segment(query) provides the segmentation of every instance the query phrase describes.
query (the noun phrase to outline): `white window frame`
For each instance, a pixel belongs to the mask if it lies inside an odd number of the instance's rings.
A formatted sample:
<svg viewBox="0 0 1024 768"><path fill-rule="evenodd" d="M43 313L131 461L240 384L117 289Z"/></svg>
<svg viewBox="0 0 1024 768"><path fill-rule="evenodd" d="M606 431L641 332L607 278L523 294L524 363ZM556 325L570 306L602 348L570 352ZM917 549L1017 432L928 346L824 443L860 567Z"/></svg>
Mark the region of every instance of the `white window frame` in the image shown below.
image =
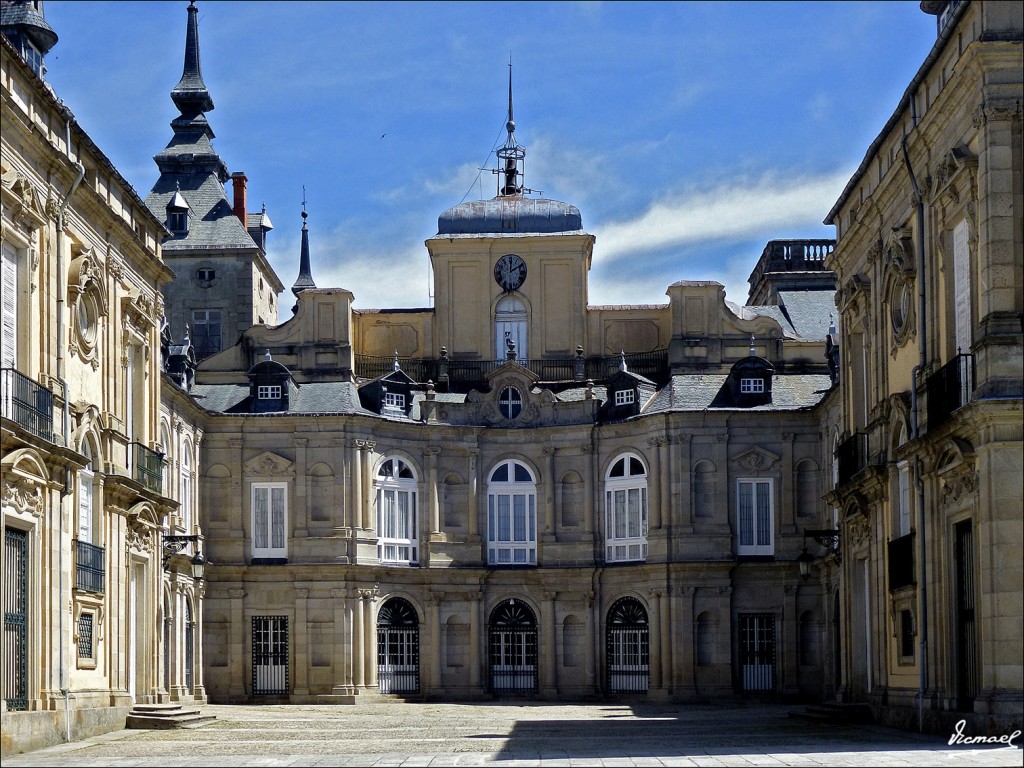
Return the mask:
<svg viewBox="0 0 1024 768"><path fill-rule="evenodd" d="M180 473L181 481L181 493L179 513L180 523L187 533L191 531L193 520L193 506L192 502L193 486L192 477L191 446L185 442L182 452Z"/></svg>
<svg viewBox="0 0 1024 768"><path fill-rule="evenodd" d="M405 406L405 397L404 393L385 392L384 407L389 410L399 410L404 412Z"/></svg>
<svg viewBox="0 0 1024 768"><path fill-rule="evenodd" d="M610 465L605 478L605 504L606 562L645 561L647 556L648 512L648 473L644 461L635 453L627 453L616 457ZM620 463L624 463L622 476L612 477L612 473ZM632 474L632 466L635 462L640 464L643 474Z"/></svg>
<svg viewBox="0 0 1024 768"><path fill-rule="evenodd" d="M17 369L19 361L18 349L19 343L19 322L18 311L20 283L19 278L19 253L11 244L4 242L2 246L2 313L2 337L0 337L0 367Z"/></svg>
<svg viewBox="0 0 1024 768"><path fill-rule="evenodd" d="M286 558L288 539L288 483L278 483L262 482L251 484L251 535L252 543L251 552L253 558Z"/></svg>
<svg viewBox="0 0 1024 768"><path fill-rule="evenodd" d="M378 558L380 562L390 564L413 565L418 563L418 484L415 471L410 463L398 457L390 456L384 459L378 469L374 483L377 508ZM411 477L401 477L403 467Z"/></svg>
<svg viewBox="0 0 1024 768"><path fill-rule="evenodd" d="M620 406L629 405L635 403L635 391L631 389L622 389L624 390L619 390L614 393L614 406Z"/></svg>
<svg viewBox="0 0 1024 768"><path fill-rule="evenodd" d="M897 464L897 537L907 536L911 531L912 525L911 515L910 466L908 461L902 461Z"/></svg>
<svg viewBox="0 0 1024 768"><path fill-rule="evenodd" d="M741 394L763 394L765 390L764 379L760 378L741 378L740 383L740 390Z"/></svg>
<svg viewBox="0 0 1024 768"><path fill-rule="evenodd" d="M262 400L280 400L282 396L282 385L259 385L257 388L257 399Z"/></svg>
<svg viewBox="0 0 1024 768"><path fill-rule="evenodd" d="M495 465L488 475L488 565L537 566L536 501L536 482L534 474L524 463L508 458ZM502 467L506 467L508 480L493 480ZM516 467L523 469L530 480L516 479Z"/></svg>
<svg viewBox="0 0 1024 768"><path fill-rule="evenodd" d="M737 482L736 490L737 532L737 555L774 555L774 480L769 478L739 478Z"/></svg>

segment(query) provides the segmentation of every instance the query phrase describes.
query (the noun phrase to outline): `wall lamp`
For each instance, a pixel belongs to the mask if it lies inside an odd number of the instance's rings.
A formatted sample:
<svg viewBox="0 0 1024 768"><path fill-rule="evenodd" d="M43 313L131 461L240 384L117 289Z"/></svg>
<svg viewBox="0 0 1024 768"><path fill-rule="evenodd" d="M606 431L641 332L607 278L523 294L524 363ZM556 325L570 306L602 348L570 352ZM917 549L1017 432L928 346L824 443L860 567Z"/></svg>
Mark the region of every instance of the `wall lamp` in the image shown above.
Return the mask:
<svg viewBox="0 0 1024 768"><path fill-rule="evenodd" d="M162 566L166 572L170 557L181 552L188 544L192 544L195 551L190 561L193 578L199 582L204 578L206 561L199 548L199 535L163 535L162 540L163 553Z"/></svg>
<svg viewBox="0 0 1024 768"><path fill-rule="evenodd" d="M816 558L807 552L807 537L811 538L820 546L827 550L826 556L834 555L839 563L841 562L840 545L840 529L807 529L803 530L803 549L797 560L801 577L806 579L810 574L811 565Z"/></svg>

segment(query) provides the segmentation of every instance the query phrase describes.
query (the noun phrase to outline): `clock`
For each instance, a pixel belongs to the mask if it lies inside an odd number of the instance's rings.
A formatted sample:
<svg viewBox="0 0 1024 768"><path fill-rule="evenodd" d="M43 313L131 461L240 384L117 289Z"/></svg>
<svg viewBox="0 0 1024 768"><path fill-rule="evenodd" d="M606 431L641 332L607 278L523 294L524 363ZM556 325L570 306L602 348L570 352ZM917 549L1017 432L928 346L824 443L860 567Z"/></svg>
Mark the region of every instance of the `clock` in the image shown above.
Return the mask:
<svg viewBox="0 0 1024 768"><path fill-rule="evenodd" d="M521 287L525 280L527 269L524 259L514 254L506 254L497 261L494 268L494 277L497 283L507 292L512 292Z"/></svg>

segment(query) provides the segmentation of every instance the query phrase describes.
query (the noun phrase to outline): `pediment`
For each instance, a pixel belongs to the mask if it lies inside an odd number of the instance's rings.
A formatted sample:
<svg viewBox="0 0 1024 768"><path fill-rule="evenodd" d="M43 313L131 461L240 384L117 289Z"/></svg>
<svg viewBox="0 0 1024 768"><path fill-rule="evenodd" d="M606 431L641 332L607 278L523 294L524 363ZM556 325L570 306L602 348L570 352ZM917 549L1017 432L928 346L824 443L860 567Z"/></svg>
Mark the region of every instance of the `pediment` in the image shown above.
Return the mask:
<svg viewBox="0 0 1024 768"><path fill-rule="evenodd" d="M46 223L47 218L45 206L39 193L25 175L14 169L5 169L0 176L0 186L6 204L10 206L12 220L25 226L29 229L37 229Z"/></svg>
<svg viewBox="0 0 1024 768"><path fill-rule="evenodd" d="M272 452L266 451L249 460L244 466L244 474L249 477L262 477L285 478L294 476L294 463L287 459Z"/></svg>
<svg viewBox="0 0 1024 768"><path fill-rule="evenodd" d="M772 469L781 457L775 453L759 447L755 447L733 458L732 463L741 470L755 472L763 472Z"/></svg>
<svg viewBox="0 0 1024 768"><path fill-rule="evenodd" d="M517 360L508 361L486 373L485 378L494 389L494 382L500 380L503 386L513 383L522 387L530 388L540 380L539 375L520 364Z"/></svg>

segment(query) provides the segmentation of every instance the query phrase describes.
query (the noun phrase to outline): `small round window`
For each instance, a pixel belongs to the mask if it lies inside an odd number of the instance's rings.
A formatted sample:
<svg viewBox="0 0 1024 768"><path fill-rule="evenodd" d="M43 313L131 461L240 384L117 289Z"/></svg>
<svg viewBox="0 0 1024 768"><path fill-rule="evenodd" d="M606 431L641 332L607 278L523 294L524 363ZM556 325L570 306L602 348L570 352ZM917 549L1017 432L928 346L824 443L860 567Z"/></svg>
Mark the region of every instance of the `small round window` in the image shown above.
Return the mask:
<svg viewBox="0 0 1024 768"><path fill-rule="evenodd" d="M87 294L82 294L78 300L78 325L81 341L87 348L91 348L95 344L97 329L97 310L95 300Z"/></svg>
<svg viewBox="0 0 1024 768"><path fill-rule="evenodd" d="M910 312L910 290L906 279L899 279L893 287L890 296L890 315L893 332L897 340L902 340L907 331Z"/></svg>
<svg viewBox="0 0 1024 768"><path fill-rule="evenodd" d="M507 386L501 392L499 398L499 408L503 416L508 419L514 419L522 412L522 397L520 392L515 386Z"/></svg>
<svg viewBox="0 0 1024 768"><path fill-rule="evenodd" d="M198 285L205 288L211 287L218 282L218 277L214 268L206 267L202 267L195 270L195 280Z"/></svg>

